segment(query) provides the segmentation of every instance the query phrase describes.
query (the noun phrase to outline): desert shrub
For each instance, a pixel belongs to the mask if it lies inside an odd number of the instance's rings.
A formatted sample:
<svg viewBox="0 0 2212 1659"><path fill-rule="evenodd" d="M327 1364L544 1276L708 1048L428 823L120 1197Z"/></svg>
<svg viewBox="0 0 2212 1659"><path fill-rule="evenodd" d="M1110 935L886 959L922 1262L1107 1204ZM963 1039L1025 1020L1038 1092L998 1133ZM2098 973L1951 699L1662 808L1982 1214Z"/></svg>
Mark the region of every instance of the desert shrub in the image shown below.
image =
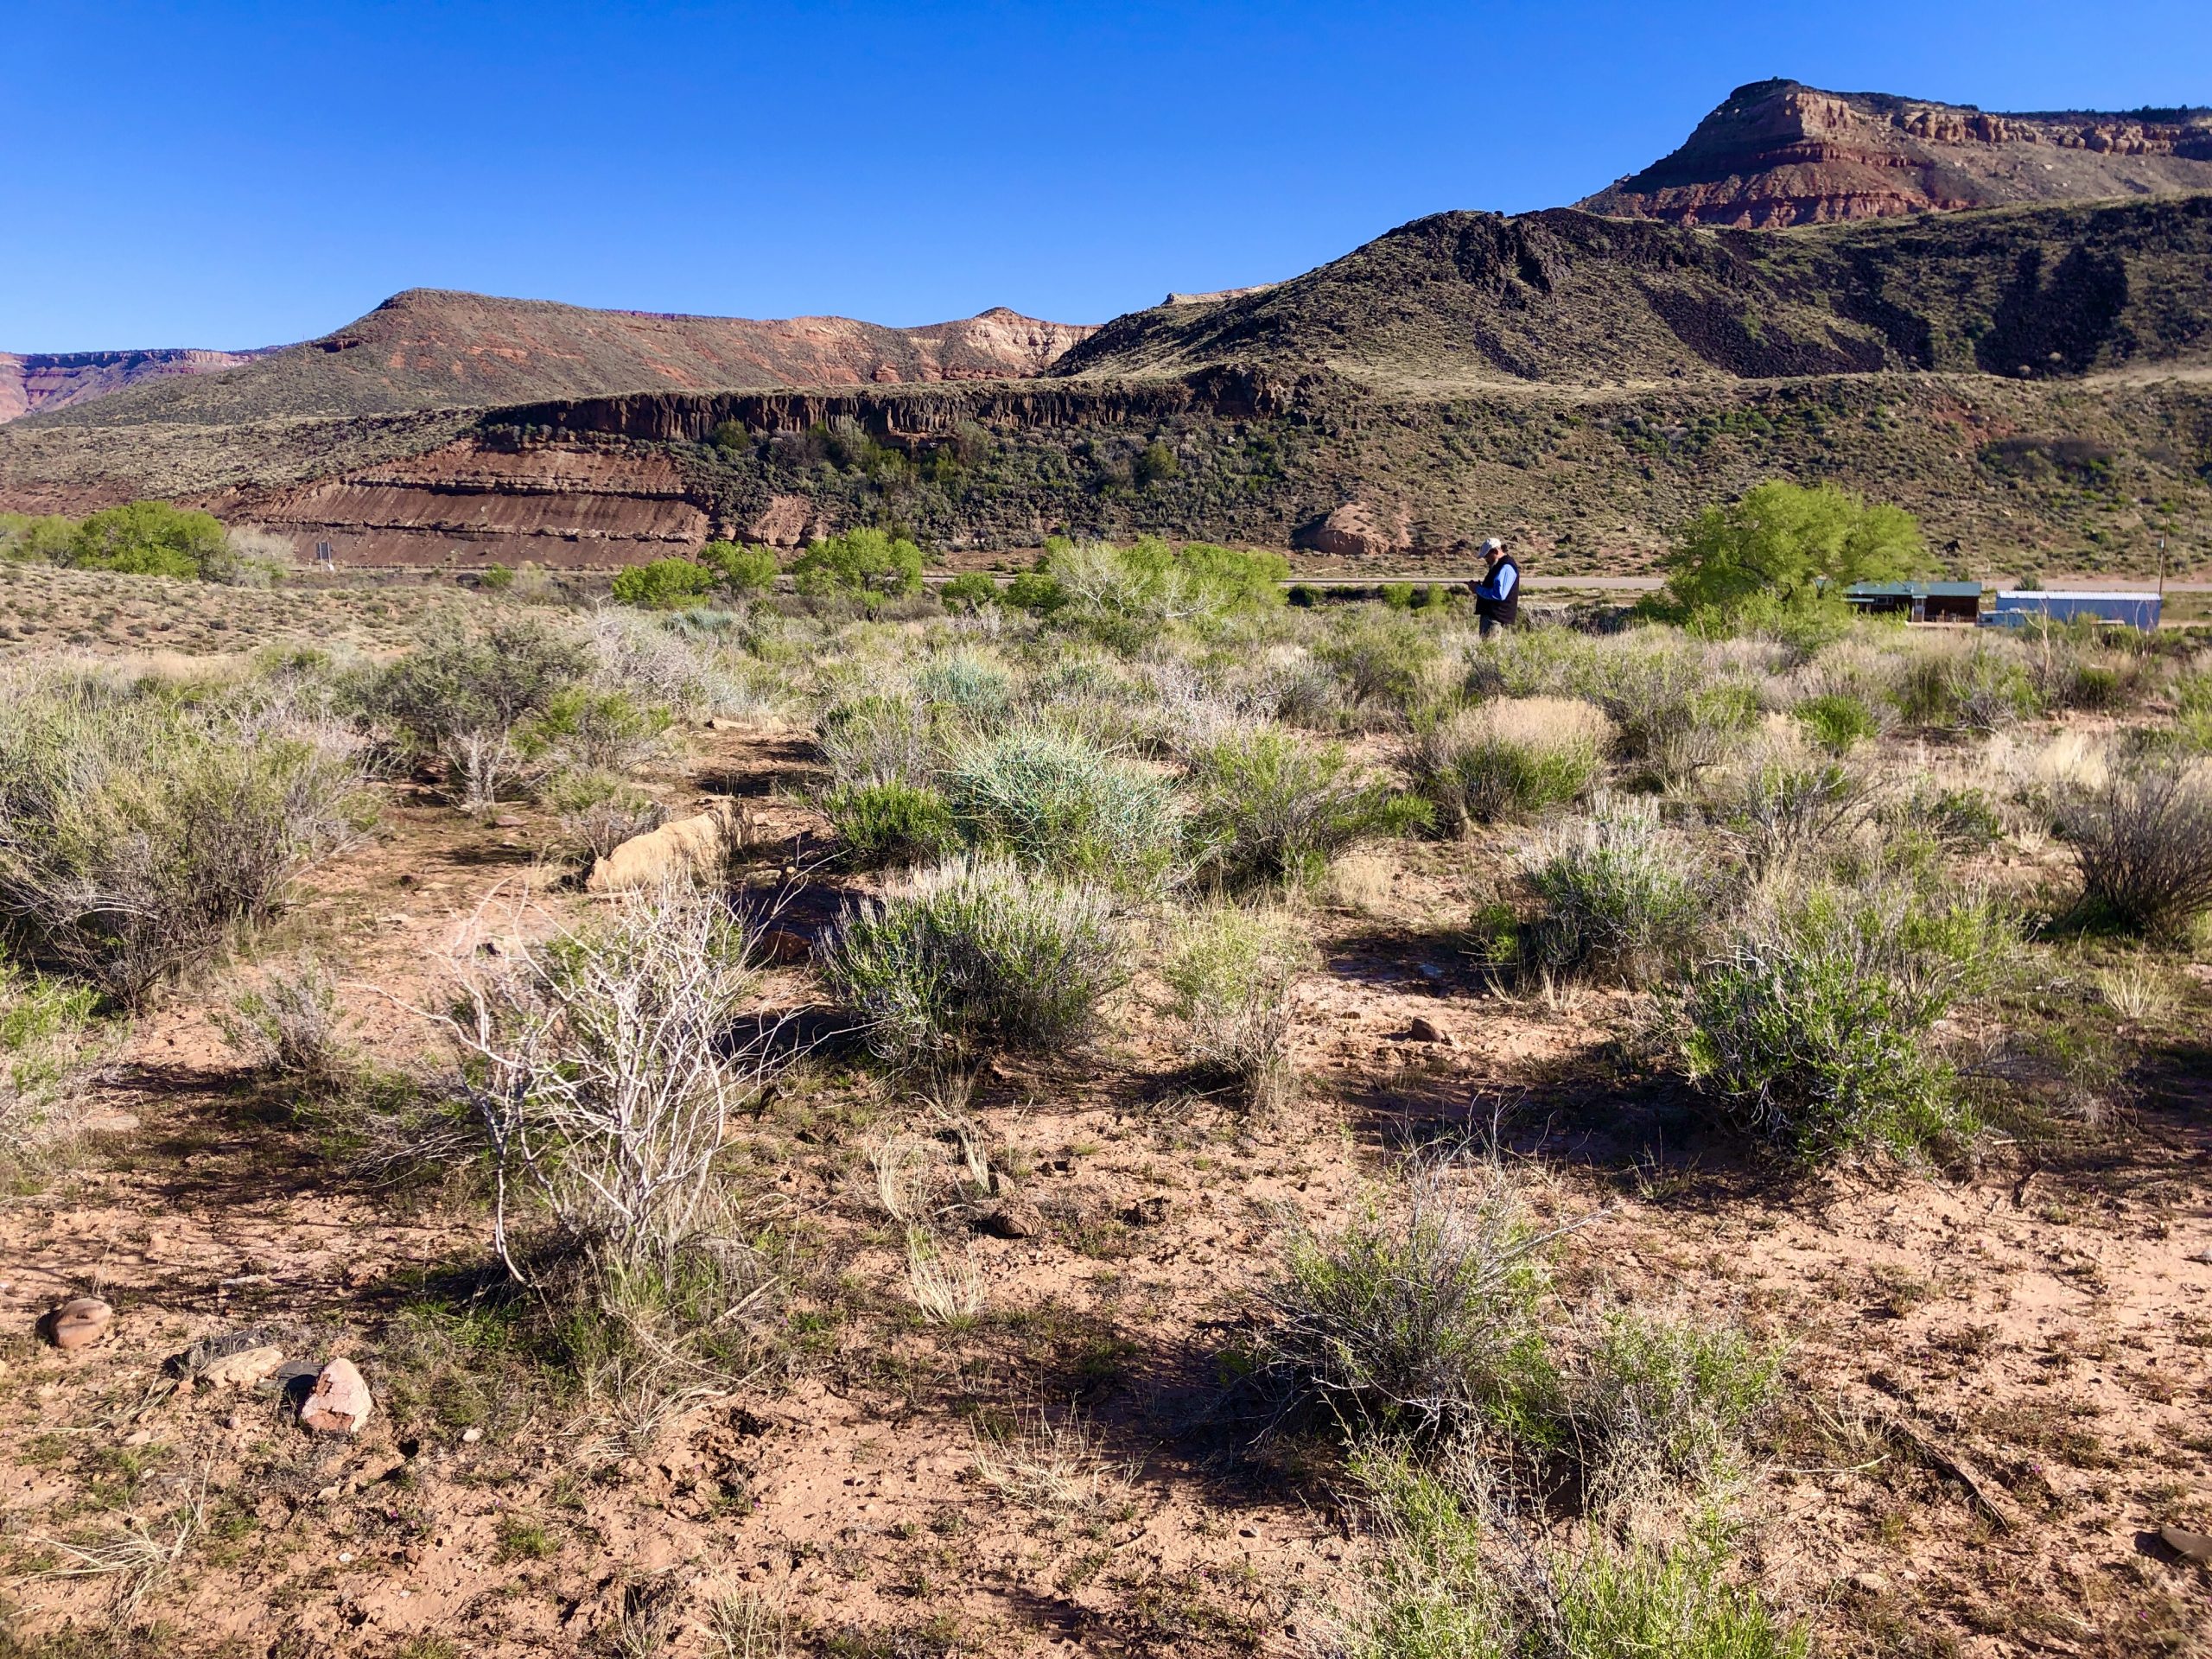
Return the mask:
<svg viewBox="0 0 2212 1659"><path fill-rule="evenodd" d="M1557 826L1522 855L1526 881L1542 908L1529 937L1534 959L1546 969L1571 973L1604 971L1636 983L1649 978L1687 948L1701 918L1704 903L1690 853L1680 837L1665 829L1653 806L1625 799L1604 802L1587 817Z"/></svg>
<svg viewBox="0 0 2212 1659"><path fill-rule="evenodd" d="M922 582L923 555L914 542L876 529L859 528L834 537L816 541L788 567L798 592L810 598L877 599L910 594L918 591Z"/></svg>
<svg viewBox="0 0 2212 1659"><path fill-rule="evenodd" d="M819 804L842 842L842 860L850 867L863 869L935 861L957 847L960 839L950 811L938 791L893 780L839 785L823 794Z"/></svg>
<svg viewBox="0 0 2212 1659"><path fill-rule="evenodd" d="M1555 1381L1539 1308L1549 1284L1543 1235L1501 1167L1449 1160L1415 1170L1397 1202L1370 1208L1337 1232L1319 1235L1301 1226L1288 1236L1279 1270L1260 1292L1262 1324L1255 1360L1292 1406L1316 1409L1356 1433L1424 1433L1473 1427L1485 1421L1532 1422L1548 1411Z"/></svg>
<svg viewBox="0 0 2212 1659"><path fill-rule="evenodd" d="M1995 800L1986 791L1970 786L1917 790L1906 804L1904 815L1910 821L1916 822L1943 843L1962 850L1980 850L2001 840L2005 833L2004 821Z"/></svg>
<svg viewBox="0 0 2212 1659"><path fill-rule="evenodd" d="M1001 596L999 584L991 575L981 571L969 571L955 575L938 588L939 598L950 608L973 612L1000 602Z"/></svg>
<svg viewBox="0 0 2212 1659"><path fill-rule="evenodd" d="M1711 1509L1694 1513L1686 1535L1671 1543L1618 1543L1602 1532L1574 1554L1533 1545L1529 1522L1466 1462L1438 1465L1395 1446L1358 1451L1351 1465L1379 1544L1363 1591L1340 1611L1330 1650L1350 1659L1805 1659L1809 1639L1773 1615L1755 1590L1730 1582L1726 1527Z"/></svg>
<svg viewBox="0 0 2212 1659"><path fill-rule="evenodd" d="M202 563L200 572L205 579L232 586L266 588L283 580L296 563L296 549L289 537L252 525L232 525L226 530L222 556Z"/></svg>
<svg viewBox="0 0 2212 1659"><path fill-rule="evenodd" d="M1786 753L1764 755L1745 769L1719 802L1721 815L1754 868L1763 868L1834 845L1869 818L1876 802L1872 775L1837 759L1807 760Z"/></svg>
<svg viewBox="0 0 2212 1659"><path fill-rule="evenodd" d="M735 1038L735 1015L756 981L752 937L719 896L671 890L626 896L585 931L560 931L549 939L504 938L494 953L465 947L450 963L456 995L446 1026L461 1063L454 1087L480 1122L495 1179L494 1241L512 1271L525 1278L514 1229L542 1217L565 1244L583 1246L607 1274L671 1277L683 1262L687 1248L718 1218L715 1164L733 1113L774 1066L770 1037Z"/></svg>
<svg viewBox="0 0 2212 1659"><path fill-rule="evenodd" d="M64 1130L63 1115L81 1098L86 1074L100 1054L94 1020L99 995L88 987L24 972L0 959L0 1157L17 1158Z"/></svg>
<svg viewBox="0 0 2212 1659"><path fill-rule="evenodd" d="M1576 690L1599 707L1614 724L1616 753L1620 759L1660 783L1681 782L1719 762L1759 715L1756 693L1741 680L1715 674L1705 652L1687 643L1665 644L1646 638L1592 655L1577 669Z"/></svg>
<svg viewBox="0 0 2212 1659"><path fill-rule="evenodd" d="M2177 676L2172 689L2177 731L2184 747L2201 753L2212 753L2212 670L2193 669Z"/></svg>
<svg viewBox="0 0 2212 1659"><path fill-rule="evenodd" d="M504 594L513 589L517 573L512 568L494 562L486 566L477 575L478 585L482 591L496 594Z"/></svg>
<svg viewBox="0 0 2212 1659"><path fill-rule="evenodd" d="M1817 888L1740 924L1719 956L1700 969L1681 997L1675 1020L1678 1052L1691 1079L1735 1124L1804 1160L1874 1144L1909 1152L1972 1127L1931 1039L1931 1029L1961 998L1988 985L2005 961L2010 930L1993 904L1973 896L1925 902L1910 891L1894 887L1872 893Z"/></svg>
<svg viewBox="0 0 2212 1659"><path fill-rule="evenodd" d="M1630 1488L1650 1474L1703 1480L1738 1456L1744 1438L1770 1409L1781 1378L1782 1351L1757 1341L1735 1323L1706 1318L1664 1319L1623 1307L1606 1313L1573 1370L1570 1408L1585 1456L1601 1465L1601 1479L1617 1488Z"/></svg>
<svg viewBox="0 0 2212 1659"><path fill-rule="evenodd" d="M1055 546L1043 563L1043 572L1053 584L1049 605L1034 604L1009 592L1009 600L1027 608L1064 611L1073 616L1134 624L1185 621L1209 626L1233 615L1279 607L1288 563L1280 555L1193 543L1179 549L1148 536L1125 548L1101 543Z"/></svg>
<svg viewBox="0 0 2212 1659"><path fill-rule="evenodd" d="M1604 715L1588 703L1559 698L1532 698L1497 702L1421 717L1414 721L1403 760L1415 791L1433 807L1440 826L1462 835L1471 826L1581 800L1600 777L1609 733Z"/></svg>
<svg viewBox="0 0 2212 1659"><path fill-rule="evenodd" d="M659 828L667 817L662 806L626 779L609 772L577 769L555 772L541 790L542 801L555 812L564 841L572 855L587 863L608 855L626 841Z"/></svg>
<svg viewBox="0 0 2212 1659"><path fill-rule="evenodd" d="M1565 626L1529 624L1503 631L1473 646L1466 660L1465 690L1469 696L1481 700L1499 697L1524 698L1583 694L1599 645L1595 639Z"/></svg>
<svg viewBox="0 0 2212 1659"><path fill-rule="evenodd" d="M443 759L465 804L473 810L488 808L517 774L516 728L525 718L546 710L558 695L585 677L591 662L583 645L532 620L503 620L477 636L452 632L429 640L379 671L365 688L362 700L365 712L394 726L417 751Z"/></svg>
<svg viewBox="0 0 2212 1659"><path fill-rule="evenodd" d="M1669 573L1667 598L1677 613L1694 619L1705 614L1729 621L1755 602L1795 609L1842 606L1841 590L1854 582L1901 578L1925 558L1925 547L1913 516L1885 504L1869 506L1831 484L1802 486L1775 480L1754 487L1735 503L1709 506L1698 515L1662 563Z"/></svg>
<svg viewBox="0 0 2212 1659"><path fill-rule="evenodd" d="M1046 569L1018 573L1010 581L1003 593L1003 600L1010 607L1038 615L1051 616L1070 605L1071 597L1057 577Z"/></svg>
<svg viewBox="0 0 2212 1659"><path fill-rule="evenodd" d="M717 583L734 596L749 597L771 588L779 571L779 561L773 550L762 545L743 545L721 541L707 543L698 552L699 564L712 572Z"/></svg>
<svg viewBox="0 0 2212 1659"><path fill-rule="evenodd" d="M1184 1055L1200 1072L1231 1084L1253 1107L1267 1110L1287 1103L1296 1084L1288 1044L1294 1025L1291 994L1297 976L1310 953L1285 917L1230 906L1216 906L1186 918L1178 930L1160 971L1173 995L1171 1012L1184 1026Z"/></svg>
<svg viewBox="0 0 2212 1659"><path fill-rule="evenodd" d="M567 687L553 694L543 708L518 722L513 737L517 755L542 767L627 772L664 753L673 718L666 709L641 703L625 691L580 685Z"/></svg>
<svg viewBox="0 0 2212 1659"><path fill-rule="evenodd" d="M695 716L746 703L746 694L734 683L712 647L688 630L709 613L694 610L652 616L619 608L603 608L590 614L580 626L586 673L595 685L625 691L646 703L662 705Z"/></svg>
<svg viewBox="0 0 2212 1659"><path fill-rule="evenodd" d="M835 703L821 717L816 738L828 766L833 786L896 782L918 789L931 785L938 764L941 727L929 709L910 698L872 692Z"/></svg>
<svg viewBox="0 0 2212 1659"><path fill-rule="evenodd" d="M207 962L240 925L264 919L283 904L296 878L355 837L360 771L349 749L320 733L219 706L194 707L152 696L115 697L80 689L0 692L0 915L29 955L78 975L126 1004L141 1004L159 984Z"/></svg>
<svg viewBox="0 0 2212 1659"><path fill-rule="evenodd" d="M0 559L29 563L67 564L76 527L74 522L64 516L0 513Z"/></svg>
<svg viewBox="0 0 2212 1659"><path fill-rule="evenodd" d="M1153 885L1171 876L1180 855L1180 823L1167 783L1135 762L1052 727L1023 726L982 741L956 754L943 773L940 785L956 827L971 849L1012 857L1027 868L1064 874L1087 874L1127 887Z"/></svg>
<svg viewBox="0 0 2212 1659"><path fill-rule="evenodd" d="M1101 891L1029 874L1010 861L963 858L918 874L880 899L866 899L841 918L825 953L824 975L834 995L861 1020L867 1045L880 1058L900 1062L980 1046L1052 1052L1079 1043L1091 1034L1102 1001L1127 979L1125 938L1110 899Z"/></svg>
<svg viewBox="0 0 2212 1659"><path fill-rule="evenodd" d="M1421 702L1432 672L1442 658L1433 630L1408 616L1389 611L1361 610L1351 622L1316 648L1315 658L1336 675L1350 704L1403 712Z"/></svg>
<svg viewBox="0 0 2212 1659"><path fill-rule="evenodd" d="M1340 745L1309 746L1279 728L1262 727L1225 738L1194 755L1188 780L1194 804L1187 823L1200 869L1231 887L1264 882L1306 883L1318 879L1337 856L1361 841L1404 833L1430 821L1427 804L1363 773Z"/></svg>
<svg viewBox="0 0 2212 1659"><path fill-rule="evenodd" d="M1860 741L1878 735L1881 726L1874 709L1862 697L1845 691L1815 696L1797 704L1790 712L1816 743L1833 754L1846 754Z"/></svg>
<svg viewBox="0 0 2212 1659"><path fill-rule="evenodd" d="M945 709L972 727L987 728L1002 723L1011 711L1014 696L1012 678L1004 669L980 656L963 651L931 658L914 671L912 682L915 696L926 704Z"/></svg>
<svg viewBox="0 0 2212 1659"><path fill-rule="evenodd" d="M2039 704L2023 662L2008 645L1978 638L1964 649L1947 646L1923 649L1909 658L1892 692L1901 714L1909 723L1936 729L1991 733L2034 713Z"/></svg>
<svg viewBox="0 0 2212 1659"><path fill-rule="evenodd" d="M352 1055L340 1023L338 988L324 964L310 957L262 968L255 982L238 993L228 1009L217 1013L216 1023L229 1046L255 1071L312 1089L326 1089L341 1081L351 1069Z"/></svg>
<svg viewBox="0 0 2212 1659"><path fill-rule="evenodd" d="M2198 918L2212 911L2212 772L2204 766L2152 762L2115 771L2098 786L2081 791L2062 805L2058 820L2081 874L2086 899L2123 925L2174 939L2185 936Z"/></svg>
<svg viewBox="0 0 2212 1659"><path fill-rule="evenodd" d="M702 604L718 583L717 573L706 566L682 557L670 556L626 568L615 573L611 584L612 597L619 603L649 609L673 609Z"/></svg>

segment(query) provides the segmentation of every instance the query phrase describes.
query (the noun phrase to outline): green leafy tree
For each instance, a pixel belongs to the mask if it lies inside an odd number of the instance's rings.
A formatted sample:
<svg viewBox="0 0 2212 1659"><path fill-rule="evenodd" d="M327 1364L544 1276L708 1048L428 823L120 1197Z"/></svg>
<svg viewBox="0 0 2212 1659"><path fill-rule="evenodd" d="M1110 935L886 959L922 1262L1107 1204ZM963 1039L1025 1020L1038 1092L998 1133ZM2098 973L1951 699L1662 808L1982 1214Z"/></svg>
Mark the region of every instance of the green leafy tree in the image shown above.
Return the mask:
<svg viewBox="0 0 2212 1659"><path fill-rule="evenodd" d="M698 556L701 563L714 572L721 585L737 595L752 595L766 590L772 584L780 569L774 550L762 545L741 545L724 541L710 542L702 548Z"/></svg>
<svg viewBox="0 0 2212 1659"><path fill-rule="evenodd" d="M69 563L77 527L73 521L60 515L38 516L0 513L0 559L61 564Z"/></svg>
<svg viewBox="0 0 2212 1659"><path fill-rule="evenodd" d="M892 595L908 595L918 590L922 581L923 555L913 541L874 528L861 528L813 543L789 569L801 594L810 597Z"/></svg>
<svg viewBox="0 0 2212 1659"><path fill-rule="evenodd" d="M219 572L228 565L230 556L222 524L211 515L149 499L95 512L79 524L71 541L67 563L79 568L110 570L124 574L194 578Z"/></svg>
<svg viewBox="0 0 2212 1659"><path fill-rule="evenodd" d="M1135 459L1132 469L1134 478L1140 486L1148 486L1179 477L1182 470L1179 460L1173 449L1163 441L1155 439L1146 446Z"/></svg>
<svg viewBox="0 0 2212 1659"><path fill-rule="evenodd" d="M954 576L939 589L939 596L948 607L973 611L999 601L1001 595L996 581L986 572L970 571Z"/></svg>
<svg viewBox="0 0 2212 1659"><path fill-rule="evenodd" d="M627 568L615 574L612 585L612 595L619 603L652 609L677 609L700 605L720 580L715 569L681 557L668 557Z"/></svg>
<svg viewBox="0 0 2212 1659"><path fill-rule="evenodd" d="M1682 614L1713 613L1726 619L1755 607L1800 607L1840 601L1841 588L1859 582L1891 580L1907 575L1924 560L1926 550L1916 519L1900 508L1867 504L1828 483L1806 487L1776 480L1757 486L1735 503L1709 506L1689 525L1679 544L1663 561L1672 607Z"/></svg>

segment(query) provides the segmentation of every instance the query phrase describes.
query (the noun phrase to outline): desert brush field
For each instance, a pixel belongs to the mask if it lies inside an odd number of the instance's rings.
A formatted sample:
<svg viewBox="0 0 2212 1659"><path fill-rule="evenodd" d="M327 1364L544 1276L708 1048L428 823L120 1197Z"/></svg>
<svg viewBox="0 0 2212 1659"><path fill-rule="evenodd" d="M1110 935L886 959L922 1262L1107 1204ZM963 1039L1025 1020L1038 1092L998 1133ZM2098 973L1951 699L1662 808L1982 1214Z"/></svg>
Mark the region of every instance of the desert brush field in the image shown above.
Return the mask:
<svg viewBox="0 0 2212 1659"><path fill-rule="evenodd" d="M2201 632L1908 628L1815 607L1670 625L1590 599L1483 639L1456 590L1289 606L1263 559L1153 543L1058 547L1047 570L924 592L864 563L588 603L549 584L243 587L0 562L0 1654L836 1656L1783 1656L2198 1654L2212 1618L2212 642Z"/></svg>

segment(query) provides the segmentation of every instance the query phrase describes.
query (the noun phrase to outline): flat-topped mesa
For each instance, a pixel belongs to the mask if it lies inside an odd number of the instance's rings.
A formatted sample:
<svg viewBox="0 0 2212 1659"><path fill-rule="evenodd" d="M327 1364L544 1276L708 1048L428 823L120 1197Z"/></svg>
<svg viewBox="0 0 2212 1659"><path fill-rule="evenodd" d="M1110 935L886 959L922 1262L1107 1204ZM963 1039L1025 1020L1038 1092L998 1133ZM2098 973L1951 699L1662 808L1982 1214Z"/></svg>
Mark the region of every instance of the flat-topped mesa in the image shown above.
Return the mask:
<svg viewBox="0 0 2212 1659"><path fill-rule="evenodd" d="M2133 111L2004 113L1878 93L1834 93L1777 79L1738 88L1672 155L1578 204L1591 212L1679 224L1763 228L2040 201L2096 200L2212 191L2212 109L2193 108Z"/></svg>

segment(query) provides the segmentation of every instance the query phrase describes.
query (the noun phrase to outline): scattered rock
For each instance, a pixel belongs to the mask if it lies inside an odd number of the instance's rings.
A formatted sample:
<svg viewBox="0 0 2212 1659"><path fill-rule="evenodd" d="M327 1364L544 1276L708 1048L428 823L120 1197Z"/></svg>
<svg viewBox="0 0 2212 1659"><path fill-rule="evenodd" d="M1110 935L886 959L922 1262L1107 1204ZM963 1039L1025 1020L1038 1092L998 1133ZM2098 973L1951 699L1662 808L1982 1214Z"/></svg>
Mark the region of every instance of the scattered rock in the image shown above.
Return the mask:
<svg viewBox="0 0 2212 1659"><path fill-rule="evenodd" d="M1138 1200L1122 1210L1121 1217L1125 1224L1133 1226L1149 1226L1160 1224L1167 1219L1170 1209L1169 1198L1160 1195L1154 1195Z"/></svg>
<svg viewBox="0 0 2212 1659"><path fill-rule="evenodd" d="M2168 1524L2161 1526L2160 1535L2169 1546L2190 1560L2204 1564L2212 1564L2212 1537Z"/></svg>
<svg viewBox="0 0 2212 1659"><path fill-rule="evenodd" d="M1011 1184L1001 1181L997 1196L977 1211L974 1222L978 1230L993 1236L1014 1241L1037 1237L1045 1232L1047 1224L1037 1205Z"/></svg>
<svg viewBox="0 0 2212 1659"><path fill-rule="evenodd" d="M239 1389L250 1388L274 1373L283 1364L285 1355L281 1348L272 1345L261 1345L214 1359L198 1372L199 1380L211 1385Z"/></svg>
<svg viewBox="0 0 2212 1659"><path fill-rule="evenodd" d="M373 1408L372 1397L365 1380L352 1360L340 1357L323 1366L299 1414L302 1426L315 1433L350 1435L358 1433L369 1419Z"/></svg>
<svg viewBox="0 0 2212 1659"><path fill-rule="evenodd" d="M610 854L597 860L585 886L590 893L607 893L651 887L708 870L721 861L731 842L731 818L728 812L717 810L665 823L660 828L622 842Z"/></svg>
<svg viewBox="0 0 2212 1659"><path fill-rule="evenodd" d="M1871 1598L1878 1598L1887 1594L1889 1588L1888 1580L1880 1573L1870 1571L1862 1571L1852 1574L1848 1580L1849 1586L1860 1595Z"/></svg>
<svg viewBox="0 0 2212 1659"><path fill-rule="evenodd" d="M773 928L762 936L761 944L772 962L785 965L804 963L811 957L812 946L804 937L789 929Z"/></svg>
<svg viewBox="0 0 2212 1659"><path fill-rule="evenodd" d="M483 1438L483 1432L480 1427L471 1427L464 1430L461 1437L463 1444L473 1445L480 1441Z"/></svg>
<svg viewBox="0 0 2212 1659"><path fill-rule="evenodd" d="M48 1316L48 1335L55 1346L68 1352L85 1348L100 1340L111 1327L114 1316L113 1310L105 1301L94 1298L75 1298Z"/></svg>
<svg viewBox="0 0 2212 1659"><path fill-rule="evenodd" d="M502 830L516 830L526 827L526 820L519 817L510 815L503 815L493 818L493 827Z"/></svg>
<svg viewBox="0 0 2212 1659"><path fill-rule="evenodd" d="M1455 1046L1453 1039L1425 1017L1414 1016L1410 1021L1405 1034L1405 1040L1427 1044L1439 1044L1448 1046Z"/></svg>

